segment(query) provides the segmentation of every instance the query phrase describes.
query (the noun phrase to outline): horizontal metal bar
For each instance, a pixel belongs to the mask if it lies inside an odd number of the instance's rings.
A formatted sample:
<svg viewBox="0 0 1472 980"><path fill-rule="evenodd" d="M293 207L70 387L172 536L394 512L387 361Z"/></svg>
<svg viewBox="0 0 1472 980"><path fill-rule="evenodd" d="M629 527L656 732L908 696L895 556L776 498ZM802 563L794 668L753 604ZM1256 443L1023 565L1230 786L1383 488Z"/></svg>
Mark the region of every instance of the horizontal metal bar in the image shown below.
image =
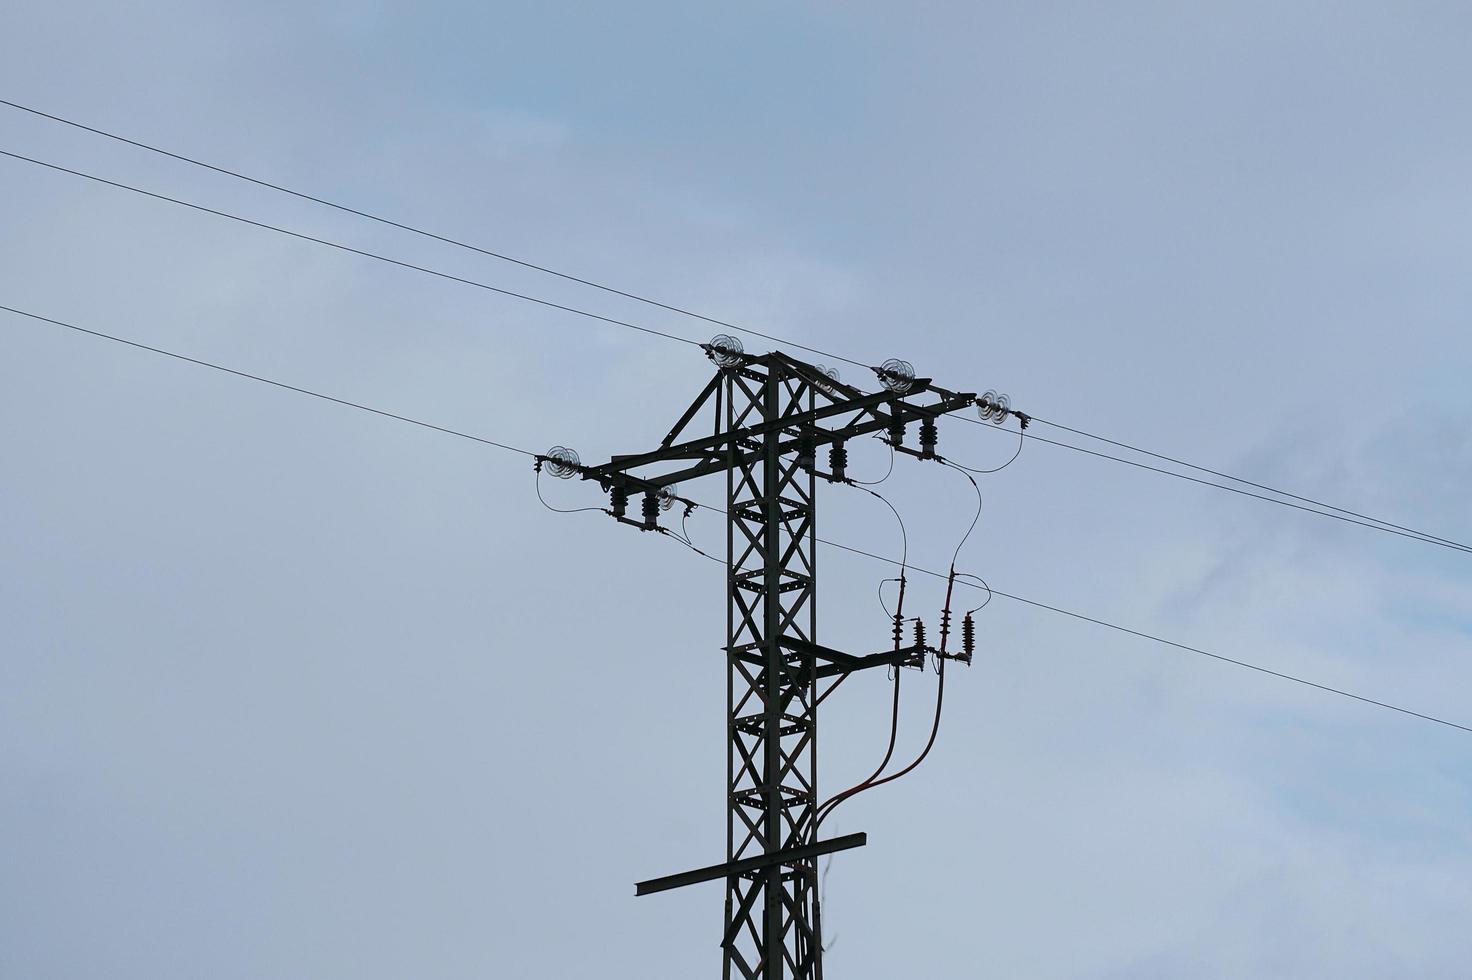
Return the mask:
<svg viewBox="0 0 1472 980"><path fill-rule="evenodd" d="M776 865L794 863L825 854L867 845L867 833L860 832L815 843L791 848L773 853L712 866L636 883L636 897L707 881L733 877Z"/></svg>
<svg viewBox="0 0 1472 980"><path fill-rule="evenodd" d="M656 476L636 476L626 470L656 462L671 462L691 458L684 447L676 446L667 451L615 457L608 463L597 466L581 466L578 471L582 479L595 480L606 487L618 483L634 491L655 492L664 486L681 483L714 473L750 465L762 458L765 450L758 448L735 454L732 458L707 458L695 465ZM892 417L873 409L859 411L859 418L839 430L811 429L803 436L795 436L779 442L779 455L785 455L800 447L805 441L815 449L836 441L847 440L887 429ZM907 422L942 416L968 407L975 399L972 394L951 394L939 403L924 406L898 401L890 402L893 415ZM747 444L745 429L734 434L738 444ZM729 433L717 437L716 441L727 442L733 438Z"/></svg>
<svg viewBox="0 0 1472 980"><path fill-rule="evenodd" d="M851 665L831 663L819 668L816 673L819 679L878 666L910 665L921 651L917 646L908 646L899 650L885 651L853 659L857 661Z"/></svg>
<svg viewBox="0 0 1472 980"><path fill-rule="evenodd" d="M828 663L817 669L817 676L823 678L873 667L900 664L910 661L919 650L916 645L864 655L853 655L794 637L784 637L778 639L779 645L794 652L807 653Z"/></svg>
<svg viewBox="0 0 1472 980"><path fill-rule="evenodd" d="M803 412L794 413L746 427L733 433L725 433L673 445L666 445L652 452L614 457L609 463L590 468L600 476L605 476L650 463L664 461L692 451L708 452L720 450L732 439L757 438L771 432L806 425L833 416L869 410L904 397L892 392L882 391L877 393L867 394L847 402L827 405ZM919 389L911 394L921 394Z"/></svg>
<svg viewBox="0 0 1472 980"><path fill-rule="evenodd" d="M909 662L920 648L912 646L865 655L856 656L792 637L782 637L777 641L781 647L797 653L807 653L827 663L817 669L817 676L824 677L874 667ZM765 657L754 651L760 644L750 649L739 649L731 651L735 658L755 666L763 667L767 664Z"/></svg>
<svg viewBox="0 0 1472 980"><path fill-rule="evenodd" d="M778 639L779 645L795 652L806 653L849 669L856 667L860 658L850 654L795 637L783 636Z"/></svg>
<svg viewBox="0 0 1472 980"><path fill-rule="evenodd" d="M687 468L655 476L632 478L630 474L609 473L609 463L599 467L585 467L580 471L585 479L612 480L623 479L645 488L653 488L685 482L730 468L750 465L762 458L764 450L754 450L733 455L729 462L724 459L704 462ZM804 441L817 448L839 440L847 440L886 429L889 423L888 416L855 423L838 430L813 429L804 436L796 436L779 442L778 453L784 455L800 447ZM944 415L967 407L975 396L969 395L956 395L934 405L922 406L899 402L893 402L894 415L908 422Z"/></svg>

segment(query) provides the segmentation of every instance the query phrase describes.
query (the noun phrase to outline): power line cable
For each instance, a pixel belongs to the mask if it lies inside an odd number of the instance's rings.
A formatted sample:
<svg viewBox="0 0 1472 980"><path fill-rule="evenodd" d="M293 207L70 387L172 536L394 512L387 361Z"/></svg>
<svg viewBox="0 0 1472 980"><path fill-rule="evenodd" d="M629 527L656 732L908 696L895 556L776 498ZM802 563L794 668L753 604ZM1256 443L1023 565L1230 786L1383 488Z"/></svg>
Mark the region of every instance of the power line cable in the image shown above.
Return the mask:
<svg viewBox="0 0 1472 980"><path fill-rule="evenodd" d="M215 164L18 103L0 99L0 104L55 122L278 192L457 247L661 309L835 359L859 367L868 367L864 363L839 354L810 346L592 280L388 218ZM1322 507L1450 545L1468 547L1457 542L1312 498L1296 494L1049 420L1038 418L1044 424L1222 478Z"/></svg>
<svg viewBox="0 0 1472 980"><path fill-rule="evenodd" d="M981 587L984 588L987 594L980 606L974 607L966 611L966 615L970 615L982 610L989 604L992 598L992 590L985 580L979 576L969 573L958 572L955 576L959 579L973 579L977 582L981 583Z"/></svg>
<svg viewBox="0 0 1472 980"><path fill-rule="evenodd" d="M1155 473L1228 492L1377 531L1465 553L1472 553L1472 546L1446 540L1417 531L1408 532L1396 529L1381 522L1373 523L1336 513L1316 509L1299 504L1266 496L1249 491L1149 465L1145 463L1024 432L1026 438L1042 443L1072 450L1083 454L1113 461Z"/></svg>
<svg viewBox="0 0 1472 980"><path fill-rule="evenodd" d="M880 765L868 779L832 797L817 809L814 824L815 830L841 804L873 788L893 781L911 772L923 762L933 747L937 736L942 713L946 657L944 653L946 623L950 614L950 586L948 585L942 632L941 651L936 655L937 689L934 720L928 741L918 757L902 770L887 776L883 775L895 749L900 702L900 679L902 671L897 664L894 670L894 703L888 749ZM954 582L956 560L979 520L983 506L982 494L974 478L961 468L953 466L972 486L977 498L976 512L956 547L950 567L950 581ZM919 651L923 668L926 651L922 645ZM917 646L919 641L917 625Z"/></svg>
<svg viewBox="0 0 1472 980"><path fill-rule="evenodd" d="M869 790L896 780L906 775L918 767L928 756L936 741L942 715L946 659L941 658L937 667L937 688L933 722L927 742L917 757L902 769L884 776L871 779L863 784L851 788L831 798L818 809L815 819L815 826L819 825L843 802ZM898 692L898 680L896 680L896 696Z"/></svg>
<svg viewBox="0 0 1472 980"><path fill-rule="evenodd" d="M300 394L312 397L536 459L539 454L483 437L437 425L250 373L1 304L0 310L83 334ZM1326 692L1472 734L1471 727L1250 663L1211 652L991 587L962 582L970 587L1041 609L1296 683ZM840 550L896 566L902 564L895 559L817 536L817 541ZM905 568L939 579L947 579L949 575L906 562ZM725 514L721 508L700 504L708 509Z"/></svg>
<svg viewBox="0 0 1472 980"><path fill-rule="evenodd" d="M523 455L535 459L539 454L510 445L369 406L178 353L8 306L0 305L1 310L77 332L246 379L421 427Z"/></svg>
<svg viewBox="0 0 1472 980"><path fill-rule="evenodd" d="M270 224L62 166L1 149L0 155L62 173L82 178L115 188L273 232L429 275L475 287L549 308L699 347L699 342L678 335L506 289L477 280L470 279Z"/></svg>
<svg viewBox="0 0 1472 980"><path fill-rule="evenodd" d="M881 484L887 481L893 473L896 454L893 446L886 442L885 444L889 450L889 459L888 466L884 475L876 480L861 480L850 478L848 482L857 486L873 486Z"/></svg>
<svg viewBox="0 0 1472 980"><path fill-rule="evenodd" d="M986 605L993 595L1125 633L1178 649L1256 671L1351 699L1471 733L1471 727L1383 702L1299 677L1228 657L1076 612L993 588L979 576L957 572L956 579L976 579L980 584L962 581L963 585L987 593ZM828 539L815 536L817 542L857 555L896 566L902 565L898 560ZM907 561L904 565L906 569L941 580L948 580L948 573L929 569ZM700 505L725 515L725 510L706 504Z"/></svg>
<svg viewBox="0 0 1472 980"><path fill-rule="evenodd" d="M600 506L587 506L572 508L561 508L548 503L543 494L541 484L542 471L540 466L536 469L534 483L537 497L546 509L558 513L568 514L597 511L607 513L607 509Z"/></svg>
<svg viewBox="0 0 1472 980"><path fill-rule="evenodd" d="M986 468L979 468L969 467L958 463L948 457L943 461L947 464L972 474L985 475L993 474L1005 469L1019 458L1027 433L1019 427L1018 432L1019 437L1017 446L1011 457L1005 462L996 467Z"/></svg>
<svg viewBox="0 0 1472 980"><path fill-rule="evenodd" d="M1031 420L1055 428L1112 445L1194 470L1332 510L1416 535L1457 548L1468 549L1468 545L1409 527L1393 523L1309 497L1296 494L1193 463L1049 420L1030 415ZM1076 449L1081 447L1069 446Z"/></svg>
<svg viewBox="0 0 1472 980"><path fill-rule="evenodd" d="M137 194L303 240L576 315L694 346L702 346L690 338L532 296L255 220L1 149L0 155ZM1049 425L1221 477L1333 510L1336 514L1177 473L1025 432L1023 437L1225 491L1457 551L1472 552L1469 545L1257 483L1041 419ZM670 305L444 237L261 180L67 120L1 99L3 104L128 143L305 199L525 266L779 343L863 367L863 362ZM964 421L986 426L983 421L962 416Z"/></svg>
<svg viewBox="0 0 1472 980"><path fill-rule="evenodd" d="M687 535L682 535L670 528L658 527L656 529L659 533L676 541L696 554L704 558L722 565L726 564L725 560L712 556L693 544Z"/></svg>
<svg viewBox="0 0 1472 980"><path fill-rule="evenodd" d="M1038 601L993 589L996 595L1038 608L1176 648L1182 650L1307 686L1364 703L1472 733L1472 728L1442 719L1295 676L1170 640Z"/></svg>
<svg viewBox="0 0 1472 980"><path fill-rule="evenodd" d="M952 464L945 460L937 460L943 465L955 470L968 480L974 491L977 499L976 511L966 530L955 549L950 567L954 569L960 553L966 542L974 531L982 512L983 506L983 499L979 486L973 477L964 468Z"/></svg>
<svg viewBox="0 0 1472 980"><path fill-rule="evenodd" d="M1063 608L1003 591L994 587L963 582L967 586L1024 604L1182 650L1307 686L1315 689L1453 728L1472 734L1472 728L1451 721L1362 696L1300 677L1207 651L1199 648L1133 629ZM893 559L840 543L819 538L824 543L836 548L876 560L896 564ZM940 579L947 579L947 574L922 567L911 563L908 567L913 571Z"/></svg>
<svg viewBox="0 0 1472 980"><path fill-rule="evenodd" d="M4 99L0 99L0 104L100 136L275 191L443 243L668 311L807 351L863 368L867 365L839 354L790 341L643 295L627 291L596 281L433 232L276 183L253 177L237 171Z"/></svg>

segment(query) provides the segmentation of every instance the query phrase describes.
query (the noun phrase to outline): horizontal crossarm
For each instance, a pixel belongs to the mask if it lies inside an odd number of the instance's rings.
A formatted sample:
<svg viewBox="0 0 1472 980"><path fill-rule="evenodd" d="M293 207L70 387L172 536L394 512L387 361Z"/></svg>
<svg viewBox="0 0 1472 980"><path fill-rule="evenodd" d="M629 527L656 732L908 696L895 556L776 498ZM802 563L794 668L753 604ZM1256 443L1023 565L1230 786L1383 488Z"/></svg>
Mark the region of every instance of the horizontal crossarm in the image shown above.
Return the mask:
<svg viewBox="0 0 1472 980"><path fill-rule="evenodd" d="M624 479L640 489L653 490L715 473L725 472L729 465L747 465L757 460L763 453L759 448L733 454L735 459L708 459L687 468L660 475L633 477L625 471L630 468L680 458L683 447L675 446L667 450L627 457L615 457L610 463L584 469L583 478L611 482ZM863 406L863 414L857 419L838 429L810 428L801 435L780 440L779 453L784 454L799 448L806 442L814 448L841 440L846 440L888 429L891 424L891 416ZM933 405L913 405L887 393L883 398L877 395L865 398L888 402L893 417L907 423L945 415L965 408L974 402L975 395L967 393L947 394ZM849 404L842 406L830 406L830 415L845 414L855 410L856 406ZM745 431L738 431L729 437L740 446L749 436Z"/></svg>
<svg viewBox="0 0 1472 980"><path fill-rule="evenodd" d="M788 415L780 419L748 426L731 433L725 433L677 444L669 445L648 453L614 456L608 464L592 468L596 475L611 474L664 460L706 456L716 452L734 438L738 441L755 440L771 431L788 430L820 421L827 418L875 409L898 398L894 393L882 391L844 402L828 404L810 411ZM887 425L887 417L882 420Z"/></svg>
<svg viewBox="0 0 1472 980"><path fill-rule="evenodd" d="M862 832L757 856L636 883L636 897L707 881L739 876L773 866L806 860L825 854L867 845L867 834Z"/></svg>
<svg viewBox="0 0 1472 980"><path fill-rule="evenodd" d="M920 647L912 646L865 655L853 655L793 637L784 636L779 641L780 645L795 652L805 653L827 662L816 671L819 678L852 672L872 667L910 663L922 651Z"/></svg>

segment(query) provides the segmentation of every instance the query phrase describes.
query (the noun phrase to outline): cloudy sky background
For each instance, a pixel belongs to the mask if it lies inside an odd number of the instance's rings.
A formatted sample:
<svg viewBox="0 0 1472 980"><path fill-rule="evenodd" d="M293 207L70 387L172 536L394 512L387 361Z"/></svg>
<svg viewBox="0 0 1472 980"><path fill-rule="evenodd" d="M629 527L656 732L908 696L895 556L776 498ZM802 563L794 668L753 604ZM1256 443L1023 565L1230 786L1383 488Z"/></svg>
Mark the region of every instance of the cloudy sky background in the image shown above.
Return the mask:
<svg viewBox="0 0 1472 980"><path fill-rule="evenodd" d="M1005 390L1022 409L1460 540L1470 537L1472 118L1466 114L1472 17L1454 4L920 5L102 4L12 4L0 18L0 96L871 363L901 355L952 387ZM633 900L633 881L719 861L724 841L723 573L669 540L538 505L525 459L6 315L0 324L0 975L30 978L689 977L719 968L720 885ZM1472 736L997 599L981 616L982 656L952 679L940 744L922 769L839 810L832 832L869 831L871 845L834 860L825 910L835 977L1462 977L1472 953ZM589 460L652 446L709 374L697 351L0 159L0 302L531 449L567 443ZM1033 444L1009 470L984 479L985 512L961 562L1000 588L1471 725L1472 564L1466 556ZM704 341L711 327L337 214L0 107L0 147ZM914 559L942 568L975 500L956 474L904 460L882 489L906 517ZM824 707L821 773L830 790L866 772L884 748L888 689L879 676L853 682ZM887 633L874 593L885 566L824 550L820 637L839 648L875 648ZM890 514L869 497L823 491L823 535L888 555L900 548ZM941 450L974 467L1004 461L1012 437L952 423ZM910 685L902 752L924 740L930 681ZM598 503L589 486L550 484L559 506ZM697 513L691 533L718 548L720 520ZM884 471L878 444L855 453L855 473ZM933 581L913 594L938 609Z"/></svg>

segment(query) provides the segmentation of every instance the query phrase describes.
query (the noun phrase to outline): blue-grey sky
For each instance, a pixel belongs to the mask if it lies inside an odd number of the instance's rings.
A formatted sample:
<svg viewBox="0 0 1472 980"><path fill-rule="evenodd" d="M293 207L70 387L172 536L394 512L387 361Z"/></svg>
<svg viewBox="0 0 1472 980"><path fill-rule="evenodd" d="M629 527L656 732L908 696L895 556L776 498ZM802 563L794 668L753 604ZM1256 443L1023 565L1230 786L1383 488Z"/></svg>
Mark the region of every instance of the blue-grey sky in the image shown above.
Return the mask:
<svg viewBox="0 0 1472 980"><path fill-rule="evenodd" d="M1472 16L1458 4L667 4L73 3L11 3L0 20L0 96L869 362L900 355L952 387L1005 390L1022 409L1465 541L1472 419L1472 183ZM669 540L538 505L525 459L8 316L0 324L0 970L4 978L690 978L718 970L719 884L634 900L633 881L717 861L724 845L723 573ZM831 975L848 978L1463 978L1472 959L1472 736L998 600L980 615L981 656L950 684L940 745L920 771L838 810L832 832L869 831L871 845L834 860L825 907ZM536 450L564 442L588 459L651 447L709 374L694 350L0 160L0 302ZM1035 445L983 485L986 507L961 563L1008 590L1472 725L1472 565L1466 556ZM0 147L703 340L703 325L293 201L0 107ZM902 463L883 489L906 517L914 559L942 567L971 516L971 489L952 472ZM854 681L824 706L821 781L831 789L869 771L888 733L883 676ZM846 649L883 644L877 563L824 550L820 637ZM900 548L892 517L872 499L836 488L822 494L824 536L890 555ZM1009 436L953 423L941 450L975 467L1005 460ZM929 681L916 681L904 715L902 753L924 740ZM597 503L590 486L548 485L558 506ZM719 548L720 523L697 513L695 540ZM855 473L883 471L878 445L855 453ZM939 607L938 587L918 582L914 602Z"/></svg>

